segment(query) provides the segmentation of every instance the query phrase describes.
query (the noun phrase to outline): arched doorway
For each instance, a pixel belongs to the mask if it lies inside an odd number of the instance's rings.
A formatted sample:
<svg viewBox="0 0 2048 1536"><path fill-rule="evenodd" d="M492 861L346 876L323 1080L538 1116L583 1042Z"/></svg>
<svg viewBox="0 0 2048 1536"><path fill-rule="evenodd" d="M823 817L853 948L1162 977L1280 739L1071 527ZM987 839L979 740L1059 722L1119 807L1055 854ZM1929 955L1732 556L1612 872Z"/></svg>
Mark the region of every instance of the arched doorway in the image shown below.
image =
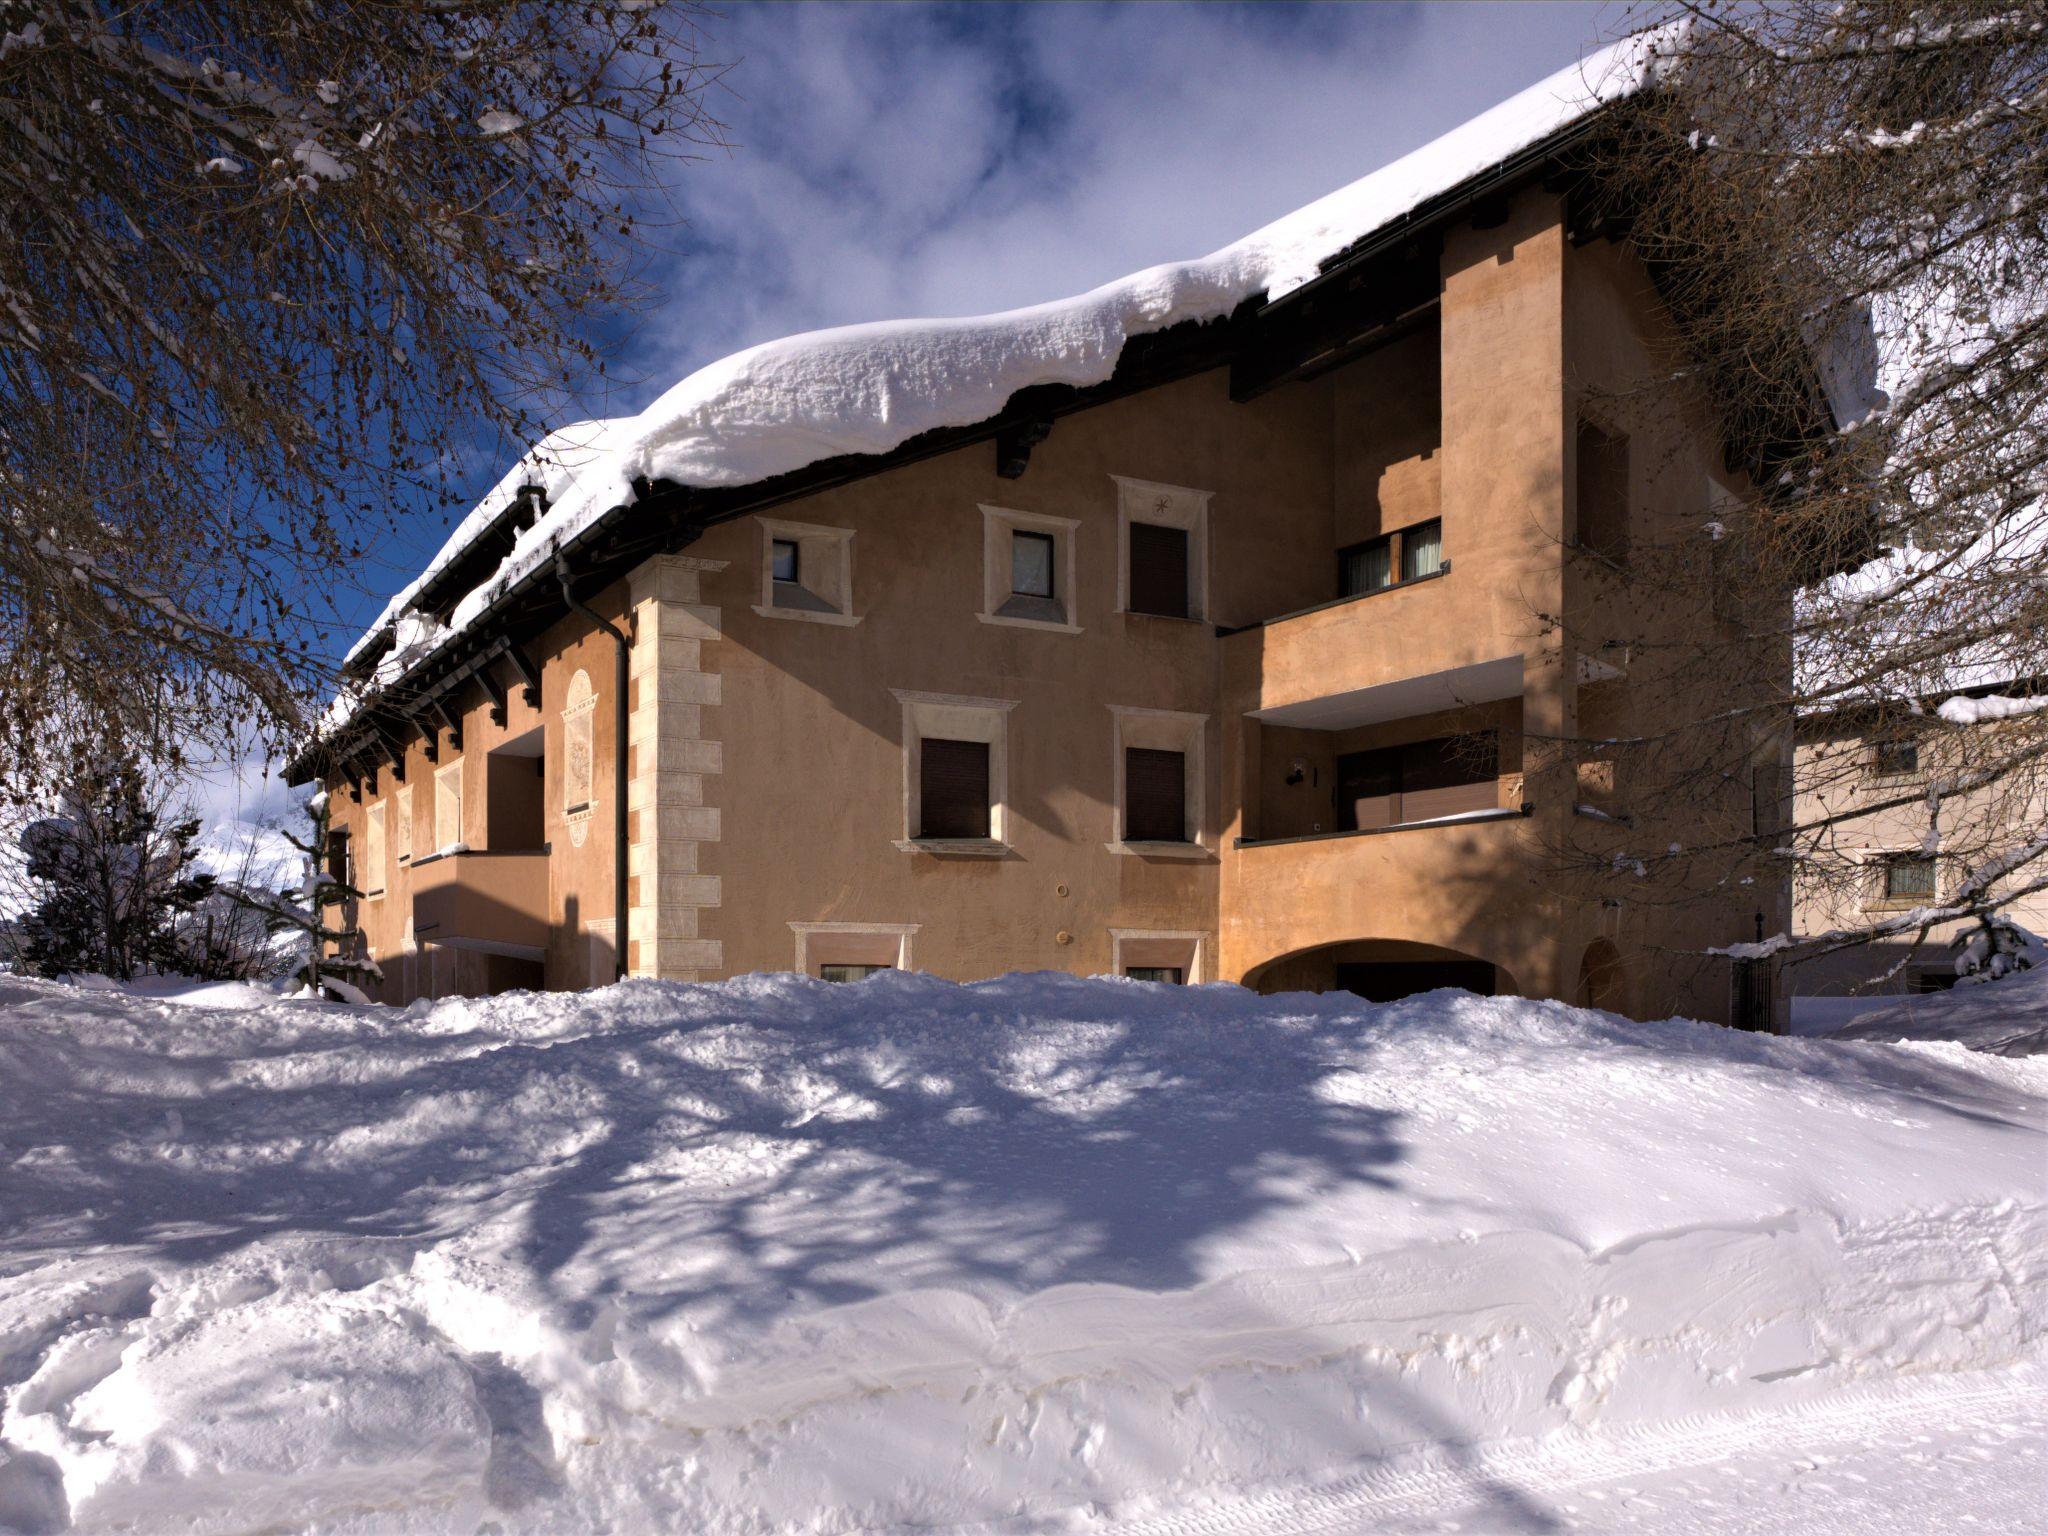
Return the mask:
<svg viewBox="0 0 2048 1536"><path fill-rule="evenodd" d="M1277 958L1247 973L1243 984L1263 994L1293 991L1348 992L1376 1003L1445 988L1458 988L1483 996L1516 994L1519 990L1512 974L1489 960L1447 947L1395 940L1353 940L1314 947Z"/></svg>
<svg viewBox="0 0 2048 1536"><path fill-rule="evenodd" d="M1579 1006L1613 1012L1625 1012L1624 991L1625 976L1620 955L1614 944L1605 938L1597 938L1587 946L1581 962L1575 999Z"/></svg>

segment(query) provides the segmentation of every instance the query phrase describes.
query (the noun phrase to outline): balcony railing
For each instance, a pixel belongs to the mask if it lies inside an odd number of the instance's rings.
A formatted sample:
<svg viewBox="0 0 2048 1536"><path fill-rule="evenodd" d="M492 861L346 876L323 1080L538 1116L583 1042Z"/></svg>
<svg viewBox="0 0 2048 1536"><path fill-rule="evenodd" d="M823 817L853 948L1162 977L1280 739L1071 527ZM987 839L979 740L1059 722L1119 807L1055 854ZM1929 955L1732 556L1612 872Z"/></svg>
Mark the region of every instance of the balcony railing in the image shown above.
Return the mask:
<svg viewBox="0 0 2048 1536"><path fill-rule="evenodd" d="M413 864L413 915L415 935L424 942L535 961L544 959L549 930L548 905L548 850L460 850L420 859Z"/></svg>
<svg viewBox="0 0 2048 1536"><path fill-rule="evenodd" d="M1331 841L1437 828L1519 819L1533 814L1534 804L1524 801L1520 805L1462 812L1444 816L1394 823L1374 827L1267 838L1234 838L1233 846L1239 850Z"/></svg>

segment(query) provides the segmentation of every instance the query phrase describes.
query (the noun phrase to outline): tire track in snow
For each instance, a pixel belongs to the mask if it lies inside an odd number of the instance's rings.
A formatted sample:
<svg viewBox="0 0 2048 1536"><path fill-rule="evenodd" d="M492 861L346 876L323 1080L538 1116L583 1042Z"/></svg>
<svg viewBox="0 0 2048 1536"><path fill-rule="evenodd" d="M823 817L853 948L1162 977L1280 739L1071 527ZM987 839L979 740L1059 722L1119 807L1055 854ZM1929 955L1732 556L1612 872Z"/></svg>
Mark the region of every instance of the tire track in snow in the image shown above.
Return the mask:
<svg viewBox="0 0 2048 1536"><path fill-rule="evenodd" d="M1644 1478L1758 1454L1789 1455L1926 1427L2013 1413L2040 1420L2048 1368L2030 1366L1940 1381L1914 1380L1845 1390L1808 1404L1739 1414L1704 1414L1606 1432L1567 1428L1539 1439L1504 1442L1460 1452L1429 1451L1412 1460L1307 1487L1277 1489L1206 1508L1143 1517L1104 1525L1101 1536L1309 1536L1374 1530L1386 1522L1494 1503L1529 1507L1542 1523L1477 1528L1552 1530L1534 1500L1615 1479ZM1798 1517L1787 1511L1788 1530Z"/></svg>

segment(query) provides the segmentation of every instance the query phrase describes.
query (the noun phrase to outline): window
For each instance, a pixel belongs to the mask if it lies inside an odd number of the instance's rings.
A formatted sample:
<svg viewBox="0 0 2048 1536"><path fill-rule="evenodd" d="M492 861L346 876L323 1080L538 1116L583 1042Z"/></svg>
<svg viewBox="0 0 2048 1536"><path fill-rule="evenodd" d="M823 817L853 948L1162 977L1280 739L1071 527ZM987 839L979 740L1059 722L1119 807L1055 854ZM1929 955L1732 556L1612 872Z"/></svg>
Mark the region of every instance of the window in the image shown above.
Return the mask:
<svg viewBox="0 0 2048 1536"><path fill-rule="evenodd" d="M1013 595L1047 599L1055 598L1054 573L1054 539L1048 534L1018 530L1012 533L1012 569L1011 590Z"/></svg>
<svg viewBox="0 0 2048 1536"><path fill-rule="evenodd" d="M904 757L904 836L896 846L907 852L1001 856L1007 852L1007 718L1015 702L895 690L903 709Z"/></svg>
<svg viewBox="0 0 2048 1536"><path fill-rule="evenodd" d="M1201 977L1201 959L1207 936L1198 932L1169 932L1112 928L1110 932L1112 941L1113 973L1137 980L1183 985Z"/></svg>
<svg viewBox="0 0 2048 1536"><path fill-rule="evenodd" d="M851 607L853 529L761 519L762 538L760 599L753 611L764 616L846 625L859 622Z"/></svg>
<svg viewBox="0 0 2048 1536"><path fill-rule="evenodd" d="M1496 809L1499 803L1497 734L1485 731L1339 755L1336 765L1337 823L1339 831L1359 831Z"/></svg>
<svg viewBox="0 0 2048 1536"><path fill-rule="evenodd" d="M366 897L381 896L387 885L386 861L386 805L380 802L367 808L365 822L363 892Z"/></svg>
<svg viewBox="0 0 2048 1536"><path fill-rule="evenodd" d="M795 971L827 981L856 981L879 971L911 969L911 941L919 925L828 921L789 923L795 937Z"/></svg>
<svg viewBox="0 0 2048 1536"><path fill-rule="evenodd" d="M1875 778L1894 777L1912 777L1919 772L1918 741L1908 737L1881 738L1872 743L1869 770L1870 776Z"/></svg>
<svg viewBox="0 0 2048 1536"><path fill-rule="evenodd" d="M1187 840L1185 753L1146 747L1125 747L1125 823L1123 836L1127 842L1152 841L1174 842Z"/></svg>
<svg viewBox="0 0 2048 1536"><path fill-rule="evenodd" d="M1078 521L984 505L980 508L984 521L984 570L981 618L983 622L1076 633L1074 558Z"/></svg>
<svg viewBox="0 0 2048 1536"><path fill-rule="evenodd" d="M1439 574L1448 568L1443 558L1441 522L1440 518L1338 550L1339 598L1358 597L1385 589L1399 582L1405 582Z"/></svg>
<svg viewBox="0 0 2048 1536"><path fill-rule="evenodd" d="M876 963L825 963L819 965L818 974L820 980L834 983L857 982L877 973L894 969L891 965Z"/></svg>
<svg viewBox="0 0 2048 1536"><path fill-rule="evenodd" d="M1360 596L1383 589L1393 583L1392 543L1390 538L1384 537L1347 547L1339 552L1339 595L1346 597Z"/></svg>
<svg viewBox="0 0 2048 1536"><path fill-rule="evenodd" d="M927 737L920 741L920 786L919 837L939 839L985 839L991 836L989 743Z"/></svg>
<svg viewBox="0 0 2048 1536"><path fill-rule="evenodd" d="M1885 901L1899 903L1918 903L1934 899L1936 892L1935 862L1932 856L1916 854L1889 855L1882 862L1882 893Z"/></svg>
<svg viewBox="0 0 2048 1536"><path fill-rule="evenodd" d="M1578 422L1576 442L1576 536L1579 546L1616 561L1626 557L1629 545L1629 443L1626 435L1610 435L1588 421Z"/></svg>
<svg viewBox="0 0 2048 1536"><path fill-rule="evenodd" d="M458 761L439 770L435 777L436 804L435 821L435 843L437 852L443 853L461 848L463 840L463 808L462 763Z"/></svg>
<svg viewBox="0 0 2048 1536"><path fill-rule="evenodd" d="M347 830L333 829L328 833L326 854L327 862L326 871L329 879L343 886L353 886L350 864L350 839Z"/></svg>
<svg viewBox="0 0 2048 1536"><path fill-rule="evenodd" d="M1401 537L1401 559L1402 581L1410 581L1437 574L1442 568L1442 533L1440 520L1433 520L1405 531Z"/></svg>
<svg viewBox="0 0 2048 1536"><path fill-rule="evenodd" d="M1114 722L1113 840L1107 845L1113 853L1158 857L1203 858L1209 854L1199 841L1203 826L1203 748L1207 715L1120 706L1111 706Z"/></svg>
<svg viewBox="0 0 2048 1536"><path fill-rule="evenodd" d="M1129 612L1179 618L1190 618L1188 536L1184 529L1134 521L1129 528L1130 569L1127 607Z"/></svg>
<svg viewBox="0 0 2048 1536"><path fill-rule="evenodd" d="M1116 476L1119 493L1119 610L1126 613L1199 620L1207 617L1207 533L1209 492Z"/></svg>

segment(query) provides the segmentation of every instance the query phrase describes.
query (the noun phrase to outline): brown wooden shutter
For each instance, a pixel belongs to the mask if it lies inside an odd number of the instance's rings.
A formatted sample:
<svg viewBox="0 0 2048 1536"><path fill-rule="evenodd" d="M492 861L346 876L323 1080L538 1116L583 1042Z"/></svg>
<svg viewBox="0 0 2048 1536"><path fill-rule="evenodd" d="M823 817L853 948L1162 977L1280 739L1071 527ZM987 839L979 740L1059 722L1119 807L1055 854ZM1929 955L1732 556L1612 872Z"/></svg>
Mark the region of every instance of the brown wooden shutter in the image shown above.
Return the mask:
<svg viewBox="0 0 2048 1536"><path fill-rule="evenodd" d="M1131 612L1184 618L1189 617L1189 564L1188 533L1186 529L1133 521L1129 526L1129 562L1128 599Z"/></svg>
<svg viewBox="0 0 2048 1536"><path fill-rule="evenodd" d="M991 835L989 743L926 737L920 740L920 838L987 838Z"/></svg>
<svg viewBox="0 0 2048 1536"><path fill-rule="evenodd" d="M1417 821L1497 807L1497 740L1491 731L1412 743L1402 749L1400 818L1404 821Z"/></svg>
<svg viewBox="0 0 2048 1536"><path fill-rule="evenodd" d="M1577 539L1580 545L1614 559L1625 558L1629 545L1629 445L1626 436L1610 436L1583 420L1577 427Z"/></svg>
<svg viewBox="0 0 2048 1536"><path fill-rule="evenodd" d="M1125 748L1125 841L1187 842L1185 779L1185 756L1182 752L1134 747Z"/></svg>

